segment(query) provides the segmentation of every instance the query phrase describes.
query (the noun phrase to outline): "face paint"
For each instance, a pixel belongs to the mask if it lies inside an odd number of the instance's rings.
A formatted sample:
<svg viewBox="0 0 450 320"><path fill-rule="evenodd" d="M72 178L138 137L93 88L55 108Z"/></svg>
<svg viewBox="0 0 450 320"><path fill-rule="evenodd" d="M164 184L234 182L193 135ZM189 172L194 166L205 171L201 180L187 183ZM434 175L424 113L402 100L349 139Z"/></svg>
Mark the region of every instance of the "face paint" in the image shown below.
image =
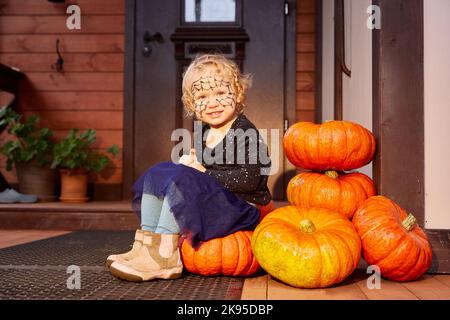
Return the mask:
<svg viewBox="0 0 450 320"><path fill-rule="evenodd" d="M197 80L192 83L191 91L194 97L194 106L196 111L201 115L206 109L211 99L217 101L223 108L230 107L234 109L236 105L236 99L230 81L226 81L223 77L215 75L211 75L206 77L202 76Z"/></svg>

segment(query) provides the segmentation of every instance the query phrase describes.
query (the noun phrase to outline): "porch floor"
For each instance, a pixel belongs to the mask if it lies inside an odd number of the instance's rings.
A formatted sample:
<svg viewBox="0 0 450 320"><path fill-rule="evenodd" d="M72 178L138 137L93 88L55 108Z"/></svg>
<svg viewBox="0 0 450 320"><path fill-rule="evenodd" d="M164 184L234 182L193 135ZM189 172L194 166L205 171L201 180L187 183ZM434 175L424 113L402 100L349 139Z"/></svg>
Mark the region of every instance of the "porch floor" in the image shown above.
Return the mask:
<svg viewBox="0 0 450 320"><path fill-rule="evenodd" d="M105 265L105 260L108 255L129 250L134 235L134 231L121 231L86 230L67 233L59 236L0 249L0 299L53 300L115 300L119 299L140 300L239 300L241 295L244 279L233 277L205 277L184 272L181 278L173 281L159 280L137 283L124 281L112 276ZM71 287L75 282L76 270L78 270L79 288Z"/></svg>
<svg viewBox="0 0 450 320"><path fill-rule="evenodd" d="M399 283L381 279L381 289L368 289L366 284L368 276L363 268L359 268L343 283L331 288L321 289L300 289L291 287L282 283L266 274L256 277L247 278L244 283L241 299L246 300L308 300L312 299L317 300L375 300L379 299L384 300L427 300L434 299L450 300L450 275L433 275L427 274L417 281L406 283ZM0 230L0 248L4 248L16 245L53 237L69 233L69 231L59 230Z"/></svg>

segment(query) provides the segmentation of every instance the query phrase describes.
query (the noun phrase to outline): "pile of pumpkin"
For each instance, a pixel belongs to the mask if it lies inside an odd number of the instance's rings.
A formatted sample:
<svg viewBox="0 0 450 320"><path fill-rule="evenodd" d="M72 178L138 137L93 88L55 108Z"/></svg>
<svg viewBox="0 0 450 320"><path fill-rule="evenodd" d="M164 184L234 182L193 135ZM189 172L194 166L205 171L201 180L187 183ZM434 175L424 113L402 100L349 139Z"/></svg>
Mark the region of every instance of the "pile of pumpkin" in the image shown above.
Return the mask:
<svg viewBox="0 0 450 320"><path fill-rule="evenodd" d="M248 276L258 271L260 266L272 276L292 286L306 288L323 288L339 283L351 275L358 265L362 251L367 264L378 266L383 277L395 281L410 281L416 279L426 272L431 264L432 252L426 235L417 224L415 218L387 197L377 196L373 181L366 175L357 172L345 173L370 163L374 155L376 143L372 133L358 124L346 121L330 121L320 125L307 122L298 122L287 130L283 139L284 150L289 161L297 167L311 171L302 172L291 179L288 185L287 196L290 205L276 209L265 216L254 231L241 231L223 238L210 240L195 251L186 240L182 246L183 263L188 271L205 275Z"/></svg>

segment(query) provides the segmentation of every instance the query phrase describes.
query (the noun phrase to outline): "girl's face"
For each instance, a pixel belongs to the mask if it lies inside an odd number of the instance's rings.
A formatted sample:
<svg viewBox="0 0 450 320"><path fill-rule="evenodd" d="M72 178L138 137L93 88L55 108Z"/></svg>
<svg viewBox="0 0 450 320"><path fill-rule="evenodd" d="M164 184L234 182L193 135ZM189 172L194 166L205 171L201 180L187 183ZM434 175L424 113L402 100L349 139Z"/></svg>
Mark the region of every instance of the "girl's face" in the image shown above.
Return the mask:
<svg viewBox="0 0 450 320"><path fill-rule="evenodd" d="M212 70L210 71L198 73L198 77L194 81L191 88L194 100L195 111L197 118L207 123L213 127L220 127L226 124L236 116L236 95L230 78L225 76L219 75Z"/></svg>

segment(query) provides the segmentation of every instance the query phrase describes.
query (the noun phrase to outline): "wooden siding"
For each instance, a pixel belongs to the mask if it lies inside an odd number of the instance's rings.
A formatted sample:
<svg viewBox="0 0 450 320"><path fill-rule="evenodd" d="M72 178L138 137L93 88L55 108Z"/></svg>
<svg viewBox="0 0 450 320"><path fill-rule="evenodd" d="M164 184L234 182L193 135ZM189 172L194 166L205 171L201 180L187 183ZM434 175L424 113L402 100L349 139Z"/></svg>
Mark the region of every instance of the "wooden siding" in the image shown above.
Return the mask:
<svg viewBox="0 0 450 320"><path fill-rule="evenodd" d="M5 0L0 5L0 62L21 69L27 77L20 90L19 110L26 115L35 114L40 115L42 125L54 128L56 137L64 137L70 128L76 127L82 129L92 128L97 130L96 148L104 150L113 143L123 148L123 82L124 60L124 0L68 0L61 4L55 4L48 1L22 0L23 1ZM120 156L100 175L92 175L91 180L99 184L120 184L122 180L122 157ZM81 30L69 30L66 26L66 20L69 16L65 11L70 4L79 4L81 11ZM64 62L64 73L57 73L53 66L57 58L55 50L57 37L60 39L60 49ZM14 172L5 172L5 159L1 160L0 169L10 183L15 183L17 180ZM7 139L7 134L3 132L0 141Z"/></svg>
<svg viewBox="0 0 450 320"><path fill-rule="evenodd" d="M315 65L316 45L316 0L297 0L297 31L296 52L297 56L296 103L296 121L315 121L316 104L315 97L315 73L316 69Z"/></svg>

